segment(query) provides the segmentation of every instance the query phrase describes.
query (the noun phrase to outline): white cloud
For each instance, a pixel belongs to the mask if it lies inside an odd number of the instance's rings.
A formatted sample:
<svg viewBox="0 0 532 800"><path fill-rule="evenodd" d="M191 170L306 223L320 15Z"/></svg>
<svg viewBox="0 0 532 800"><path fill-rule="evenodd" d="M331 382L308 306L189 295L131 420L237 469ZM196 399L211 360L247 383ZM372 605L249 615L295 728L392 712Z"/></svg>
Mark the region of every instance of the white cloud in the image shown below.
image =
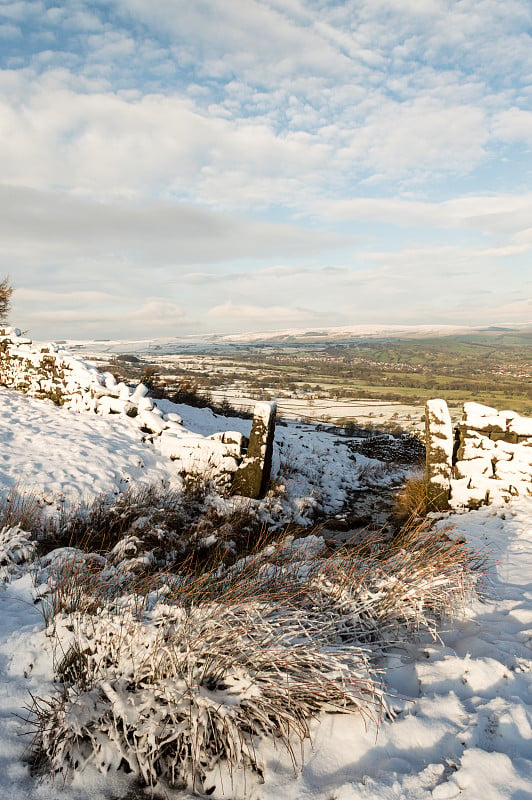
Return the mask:
<svg viewBox="0 0 532 800"><path fill-rule="evenodd" d="M181 333L189 330L193 323L183 308L178 304L160 297L149 297L142 301L110 295L104 292L84 291L68 293L44 291L27 291L20 289L14 295L13 311L16 315L17 325L42 338L52 338L125 336L134 332L137 336L163 334L170 332Z"/></svg>
<svg viewBox="0 0 532 800"><path fill-rule="evenodd" d="M469 229L493 235L514 234L527 227L532 217L532 193L511 195L507 194L463 196L440 202L432 202L406 199L401 197L385 198L360 197L349 200L316 203L317 212L330 220L363 220L407 227L428 227L436 229Z"/></svg>
<svg viewBox="0 0 532 800"><path fill-rule="evenodd" d="M485 147L488 137L485 114L482 109L471 106L446 106L422 99L401 104L389 103L369 117L364 126L354 134L347 153L352 159L363 159L380 174L387 178L408 175L418 177L420 173L466 171L482 161L486 154Z"/></svg>
<svg viewBox="0 0 532 800"><path fill-rule="evenodd" d="M119 269L121 258L125 262L124 275L133 264L147 269L152 263L160 267L236 260L245 258L266 259L284 254L303 255L340 246L351 240L332 234L322 233L293 225L251 221L235 216L226 215L184 204L152 200L141 203L116 200L100 202L59 192L46 192L0 185L0 253L8 265L10 255L15 255L19 261L30 258L61 263L73 258L96 259L113 256ZM107 262L102 269L108 271Z"/></svg>
<svg viewBox="0 0 532 800"><path fill-rule="evenodd" d="M494 131L498 138L507 141L525 141L532 142L532 111L513 107L499 114L494 121Z"/></svg>
<svg viewBox="0 0 532 800"><path fill-rule="evenodd" d="M42 309L23 293L18 306L39 314L39 325L111 325L115 313L121 327L147 325L153 315L160 330L175 323L205 325L321 324L386 319L481 314L479 286L499 299L488 308L526 309L511 304L510 292L521 286L531 242L532 194L515 189L517 171L525 187L531 170L525 149L531 138L532 10L528 0L369 0L321 2L310 0L107 0L68 0L54 8L23 0L1 5L5 24L24 31L24 38L4 40L7 67L0 71L0 264L21 288L60 293Z"/></svg>
<svg viewBox="0 0 532 800"><path fill-rule="evenodd" d="M196 198L216 204L228 201L233 207L250 197L268 203L290 197L306 178L312 179L312 169L322 169L331 155L329 147L305 134L276 135L268 126L243 120L236 123L199 113L190 100L177 96L148 95L140 98L112 93L81 93L69 88L70 76L54 71L31 83L23 77L13 86L12 76L4 75L4 100L0 107L3 124L0 134L0 161L4 181L37 188L60 186L99 195L152 193Z"/></svg>
<svg viewBox="0 0 532 800"><path fill-rule="evenodd" d="M45 12L44 4L38 0L16 0L13 2L6 2L1 5L1 14L11 20L22 21L25 19L39 16Z"/></svg>
<svg viewBox="0 0 532 800"><path fill-rule="evenodd" d="M258 325L262 330L273 330L281 325L312 324L323 319L323 314L309 309L287 306L276 305L268 306L244 305L235 304L228 300L223 304L210 308L205 315L206 319L215 321L218 330L222 332L239 330L248 326L254 327Z"/></svg>
<svg viewBox="0 0 532 800"><path fill-rule="evenodd" d="M0 25L0 39L10 40L18 38L22 36L22 33L19 27L10 23L4 23Z"/></svg>
<svg viewBox="0 0 532 800"><path fill-rule="evenodd" d="M301 20L301 8L298 19L289 17L287 8L280 11L256 0L235 0L222 4L214 0L204 0L194 3L183 0L118 0L125 13L140 19L157 31L173 36L175 40L187 48L186 53L196 60L200 72L218 77L241 73L260 82L269 79L263 70L265 66L274 70L276 75L291 75L295 69L323 72L335 67L339 68L344 62L343 56L313 31L306 23L311 16L307 9L306 19Z"/></svg>
<svg viewBox="0 0 532 800"><path fill-rule="evenodd" d="M85 38L86 54L76 53L70 72L55 67L40 75L26 73L1 110L6 134L1 144L4 179L28 186L72 186L95 193L175 193L209 203L241 207L253 203L298 205L297 195L342 192L359 178L386 180L469 172L489 157L490 133L504 130L501 122L490 127L490 118L499 119L509 101L508 90L490 90L472 70L442 69L422 58L424 43L434 40L433 20L448 24L454 13L440 4L365 3L318 8L298 2L283 9L255 0L236 0L228 5L209 0L194 4L181 0L129 0L114 5L123 13L121 27L105 26L88 5L72 3L67 16L56 16L56 25L78 24L82 36L90 22L102 30ZM139 77L131 72L133 51L140 72L157 66L162 76L187 64L194 70L195 81L188 80L178 89L155 92L120 90L105 85L106 74L139 85ZM493 39L487 7L461 13L461 35ZM394 69L389 54L417 37L408 56L411 65ZM146 24L151 36L141 37L125 24L129 17ZM496 4L489 10L508 22L509 16ZM56 54L67 61L75 55L70 51ZM206 95L197 92L198 81L210 77L200 88ZM94 89L82 88L90 78Z"/></svg>

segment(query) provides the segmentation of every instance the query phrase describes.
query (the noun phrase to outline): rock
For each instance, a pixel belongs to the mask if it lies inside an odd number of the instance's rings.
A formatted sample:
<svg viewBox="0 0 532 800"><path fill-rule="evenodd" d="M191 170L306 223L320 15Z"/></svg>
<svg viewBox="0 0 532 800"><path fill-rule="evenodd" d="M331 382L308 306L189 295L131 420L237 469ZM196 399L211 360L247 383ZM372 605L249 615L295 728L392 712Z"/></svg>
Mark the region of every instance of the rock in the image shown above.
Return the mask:
<svg viewBox="0 0 532 800"><path fill-rule="evenodd" d="M232 493L256 499L263 497L268 487L271 469L275 429L276 409L276 402L262 402L255 405L252 425L247 453L234 475L232 487Z"/></svg>
<svg viewBox="0 0 532 800"><path fill-rule="evenodd" d="M431 506L441 509L445 509L449 507L454 441L454 432L448 408L446 402L440 399L433 399L426 403L425 423L426 437L426 470L428 499Z"/></svg>
<svg viewBox="0 0 532 800"><path fill-rule="evenodd" d="M134 389L131 399L133 403L137 403L148 394L148 388L144 384L140 383Z"/></svg>
<svg viewBox="0 0 532 800"><path fill-rule="evenodd" d="M140 407L137 419L140 419L143 427L150 432L160 436L166 425L165 421L158 415L147 409L140 411Z"/></svg>
<svg viewBox="0 0 532 800"><path fill-rule="evenodd" d="M148 397L141 396L137 403L139 413L143 412L143 411L147 410L151 411L154 407L152 399Z"/></svg>

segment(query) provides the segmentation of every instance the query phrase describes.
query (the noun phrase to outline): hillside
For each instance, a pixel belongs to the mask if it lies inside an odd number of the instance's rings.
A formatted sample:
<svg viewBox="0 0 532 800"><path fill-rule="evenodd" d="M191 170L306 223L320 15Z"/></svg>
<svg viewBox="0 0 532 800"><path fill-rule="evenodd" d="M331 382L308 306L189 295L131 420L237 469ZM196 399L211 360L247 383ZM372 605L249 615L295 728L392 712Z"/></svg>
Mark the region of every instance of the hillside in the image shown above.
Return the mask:
<svg viewBox="0 0 532 800"><path fill-rule="evenodd" d="M121 606L121 626L128 620L131 576L156 575L165 553L180 549L169 517L160 516L170 501L182 531L194 530L196 544L217 541L236 555L223 563L229 572L254 562L238 561L238 525L256 523L273 538L265 550L253 550L262 568L290 564L290 581L316 579L312 603L323 610L314 618L313 605L305 606L306 624L321 625L326 608L331 621L364 618L358 595L347 618L339 606L320 606L322 571L336 564L335 571L344 569L336 554L325 558L325 538L334 536L332 521L350 497L399 482L410 468L387 464L352 452L345 438L296 422L277 427L272 490L262 502L224 496L211 486L190 487L170 460L160 455L128 418L75 412L6 389L0 389L1 478L5 505L24 507L35 522L43 511L46 519L68 518L68 510L83 500L90 514L90 502L105 493L124 518L131 512L120 504L124 489L156 486L153 499L119 529L118 538L92 555L88 537L58 542L56 548L35 551L31 536L3 528L1 556L4 584L0 595L0 665L3 697L0 717L1 793L14 799L129 800L153 795L145 793L120 763L109 739L95 762L81 749L74 773L32 777L24 757L29 739L19 734L31 729L23 707L60 696L58 646L67 650L73 627L87 624L63 606L51 614L58 579L74 564L73 585L87 592L85 565L99 564L106 581L89 585L100 594L119 579L120 593L108 607L100 596L98 614L87 629L78 628L97 653L102 644L92 638L99 624L104 635L107 615ZM244 797L259 800L378 800L404 797L410 800L526 797L532 781L531 736L532 499L516 498L504 507L488 507L464 514L447 514L425 540L432 553L460 553L465 584L452 569L444 600L447 607L434 614L429 605L437 601L419 583L406 583L422 605L409 605L409 619L401 606L377 624L371 638L329 640L326 650L315 650L324 665L336 657L338 670L351 664L343 679L371 681L358 689L362 712L332 713L326 703L311 722L312 745L304 738L302 761L296 736L292 752L268 736L254 736L253 755L262 766L259 772L239 767L230 776L222 760L209 769L204 787L213 797ZM163 412L179 414L184 428L205 436L224 429L249 432L250 421L213 415L211 410L161 403ZM257 641L271 627L273 642L283 629L285 637L294 637L293 618L272 616L267 592L258 606L250 606ZM228 713L250 691L237 682L202 694ZM145 637L163 623L170 594L161 605L146 605L140 620ZM390 574L371 597L390 590L401 574L399 567L412 544L390 551ZM488 581L468 570L465 559L489 558ZM328 519L329 527L324 532L293 529L286 539L286 523L308 526L317 518ZM95 711L74 704L69 712L73 730ZM240 623L238 603L226 607L236 637ZM162 797L176 799L191 795L161 784ZM71 756L62 744L55 756L65 768ZM272 541L281 540L280 561L272 561ZM379 715L366 692L384 704L385 715ZM400 580L416 580L414 572L425 564L407 569ZM378 535L357 532L379 549ZM130 717L136 695L123 695ZM386 547L379 551L380 569L386 570ZM166 585L173 580L169 561L163 574ZM78 704L92 696L82 692L75 695ZM63 685L76 685L72 672ZM156 548L151 533L161 530ZM354 550L367 561L369 550Z"/></svg>

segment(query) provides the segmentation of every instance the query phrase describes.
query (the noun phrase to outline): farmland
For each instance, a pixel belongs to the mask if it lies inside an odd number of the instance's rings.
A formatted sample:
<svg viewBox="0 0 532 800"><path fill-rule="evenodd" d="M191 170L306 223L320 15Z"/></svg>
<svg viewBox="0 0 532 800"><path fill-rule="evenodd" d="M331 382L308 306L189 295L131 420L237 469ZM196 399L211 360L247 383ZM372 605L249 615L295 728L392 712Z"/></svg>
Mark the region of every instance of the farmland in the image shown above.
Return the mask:
<svg viewBox="0 0 532 800"><path fill-rule="evenodd" d="M445 399L452 408L458 408L464 400L471 399L500 408L512 408L523 414L532 414L532 333L504 330L487 330L466 334L426 338L361 338L344 341L266 341L254 343L197 346L193 349L176 346L174 352L159 352L157 344L141 353L115 353L109 345L94 346L90 356L103 366L123 377L141 378L147 374L157 383L171 389L186 386L192 391L212 396L218 402L227 401L238 407L245 407L245 398L276 397L284 415L326 420L386 418L419 420L421 407L428 398L437 396Z"/></svg>

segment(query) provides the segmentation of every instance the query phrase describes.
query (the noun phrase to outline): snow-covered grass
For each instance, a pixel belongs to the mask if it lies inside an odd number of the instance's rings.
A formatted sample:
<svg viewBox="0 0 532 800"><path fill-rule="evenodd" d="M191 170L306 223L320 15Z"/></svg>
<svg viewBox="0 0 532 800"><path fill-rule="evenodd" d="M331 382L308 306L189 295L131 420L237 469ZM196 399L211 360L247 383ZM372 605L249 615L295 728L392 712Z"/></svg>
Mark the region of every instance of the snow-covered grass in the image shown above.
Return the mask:
<svg viewBox="0 0 532 800"><path fill-rule="evenodd" d="M53 698L34 702L38 731L35 742L35 754L45 768L61 775L92 761L103 772L126 765L150 787L161 779L175 786L205 792L219 780L219 766L230 771L248 767L262 776L263 767L255 748L261 737L271 737L284 746L296 764L298 742L309 736L309 722L322 709L346 711L380 704L380 692L369 673L364 652L326 650L309 637L302 640L298 616L285 613L281 620L276 609L260 606L207 604L188 608L160 605L142 620L128 612L68 617L67 626L74 626L73 640L57 668L66 690ZM57 628L63 643L69 635Z"/></svg>
<svg viewBox="0 0 532 800"><path fill-rule="evenodd" d="M105 553L89 554L72 548L53 551L36 565L41 585L47 570L49 592L43 599L48 634L55 657L55 673L63 688L56 696L35 699L32 708L36 729L32 763L55 774L64 774L90 763L105 771L125 766L150 787L158 782L202 792L219 787L220 769L233 773L246 767L262 777L263 765L255 750L262 738L270 737L285 748L295 766L302 743L310 737L310 722L322 712L340 711L378 717L386 706L385 691L378 674L378 660L396 643L425 629L435 636L438 624L468 602L477 589L479 561L462 542L449 537L447 529L437 531L417 526L404 531L396 541L376 537L359 548L328 553L322 538L315 535L296 540L291 534L233 563L198 576L168 570L140 578L130 571L127 549L114 546Z"/></svg>

